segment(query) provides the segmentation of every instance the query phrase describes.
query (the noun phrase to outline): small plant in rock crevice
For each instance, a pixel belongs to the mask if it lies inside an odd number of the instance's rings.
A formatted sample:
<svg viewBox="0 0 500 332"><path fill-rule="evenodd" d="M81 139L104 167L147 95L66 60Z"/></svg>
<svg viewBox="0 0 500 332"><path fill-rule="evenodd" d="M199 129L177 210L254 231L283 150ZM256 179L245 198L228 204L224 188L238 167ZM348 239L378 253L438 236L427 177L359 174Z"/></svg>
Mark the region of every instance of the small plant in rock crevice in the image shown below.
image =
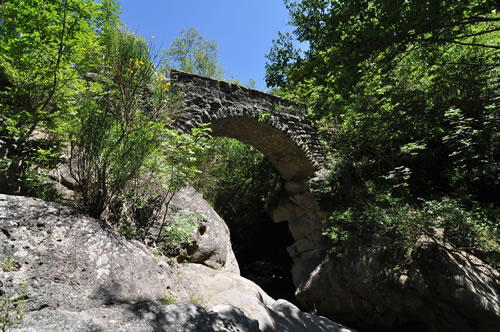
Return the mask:
<svg viewBox="0 0 500 332"><path fill-rule="evenodd" d="M1 332L5 332L10 330L14 326L18 324L22 321L24 313L26 294L27 285L25 283L22 290L19 295L18 293L9 295L4 284L2 289L0 289L0 326Z"/></svg>
<svg viewBox="0 0 500 332"><path fill-rule="evenodd" d="M172 296L166 295L161 300L162 305L169 305L174 304L178 301L177 300L176 298Z"/></svg>
<svg viewBox="0 0 500 332"><path fill-rule="evenodd" d="M193 244L193 233L207 217L200 212L194 212L186 210L181 210L175 214L172 221L164 226L164 236L163 240L165 244L164 246L164 250L167 255L180 256L187 256L187 248Z"/></svg>
<svg viewBox="0 0 500 332"><path fill-rule="evenodd" d="M6 272L17 270L20 266L19 262L10 256L9 256L6 261L1 264L2 270Z"/></svg>
<svg viewBox="0 0 500 332"><path fill-rule="evenodd" d="M202 296L201 294L196 293L192 293L189 297L189 303L191 304L203 306L205 305L205 300Z"/></svg>

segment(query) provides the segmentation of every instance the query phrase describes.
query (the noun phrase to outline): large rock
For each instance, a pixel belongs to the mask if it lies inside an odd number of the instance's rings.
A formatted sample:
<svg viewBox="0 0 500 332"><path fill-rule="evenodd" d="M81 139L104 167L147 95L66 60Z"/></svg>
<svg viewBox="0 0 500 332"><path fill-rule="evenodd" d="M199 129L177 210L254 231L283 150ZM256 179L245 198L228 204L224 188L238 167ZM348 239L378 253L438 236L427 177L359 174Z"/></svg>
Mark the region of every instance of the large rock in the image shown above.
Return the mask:
<svg viewBox="0 0 500 332"><path fill-rule="evenodd" d="M129 241L115 232L105 224L80 214L74 209L32 198L0 195L0 296L5 299L9 297L14 305L25 304L18 308L23 315L21 322L13 327L12 331L156 331L248 332L269 331L351 331L326 319L302 312L290 303L281 300L275 301L254 284L235 273L214 269L204 265L187 263L180 267L175 263L154 255L150 249L135 241ZM10 310L11 321L15 320L16 308Z"/></svg>
<svg viewBox="0 0 500 332"><path fill-rule="evenodd" d="M54 332L58 331L71 332L111 331L116 332L126 331L143 332L226 332L259 332L257 321L249 319L238 308L225 306L217 307L209 311L199 306L191 304L177 305L163 305L153 302L147 302L136 304L122 304L103 306L77 312L64 310L58 310L50 311L46 310L29 312L23 318L22 324L14 327L11 331L34 332Z"/></svg>
<svg viewBox="0 0 500 332"><path fill-rule="evenodd" d="M297 307L285 300L275 300L270 297L258 286L252 282L235 274L218 271L197 264L187 264L182 268L183 278L195 286L194 291L195 296L200 295L199 299L205 306L210 307L221 303L242 309L246 317L258 321L259 329L264 332L281 331L306 332L310 331L325 332L329 331L336 332L347 332L352 330L325 318L300 311Z"/></svg>
<svg viewBox="0 0 500 332"><path fill-rule="evenodd" d="M324 252L318 251L302 256L302 261L295 264L293 272L294 280L299 280L296 295L299 301L308 308L317 308L318 312L360 329L391 329L429 331L500 331L500 302L499 273L491 268L475 257L446 244L439 243L430 238L424 236L419 239L415 249L411 252L406 266L399 270L387 266L384 262L384 243L379 238L371 243L361 244L344 257L332 257Z"/></svg>
<svg viewBox="0 0 500 332"><path fill-rule="evenodd" d="M189 255L188 260L191 262L204 264L213 268L239 274L240 272L231 244L229 230L224 221L203 197L203 196L193 188L188 186L175 193L169 202L168 209L169 207L168 220L171 222L174 215L173 210L188 211L201 214L204 218L198 228L194 230L192 238L193 242L189 249ZM65 202L70 202L74 196L75 180L72 177L67 163L62 163L54 170L49 174L54 181L55 188ZM159 231L159 225L154 225L150 231L152 237L155 238ZM161 207L163 214L167 207L165 205ZM160 248L163 243L159 243Z"/></svg>
<svg viewBox="0 0 500 332"><path fill-rule="evenodd" d="M21 285L27 285L26 293L30 296L26 307L28 311L43 308L64 308L68 310L82 310L112 303L134 303L139 300L159 300L167 296L182 298L187 296L182 285L178 280L175 269L166 264L159 264L149 249L137 241L128 241L104 224L92 218L79 214L74 209L36 199L14 196L0 195L0 262L15 262L13 269L0 271L1 279L5 288L18 291Z"/></svg>
<svg viewBox="0 0 500 332"><path fill-rule="evenodd" d="M204 217L201 225L195 231L192 237L193 243L190 249L188 261L195 263L200 263L213 268L239 274L239 267L232 249L229 230L223 219L219 216L206 200L204 200L203 196L192 187L185 187L175 194L170 203L170 206L177 210L190 211L196 213L201 213Z"/></svg>

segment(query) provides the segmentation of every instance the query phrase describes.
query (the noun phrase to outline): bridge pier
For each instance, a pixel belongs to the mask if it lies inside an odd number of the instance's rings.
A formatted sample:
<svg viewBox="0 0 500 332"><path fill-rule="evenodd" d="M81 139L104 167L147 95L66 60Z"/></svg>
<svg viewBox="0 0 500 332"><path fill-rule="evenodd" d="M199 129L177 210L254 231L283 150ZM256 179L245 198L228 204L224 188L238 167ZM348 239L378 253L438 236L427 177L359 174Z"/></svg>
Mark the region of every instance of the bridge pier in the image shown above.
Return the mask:
<svg viewBox="0 0 500 332"><path fill-rule="evenodd" d="M307 282L312 271L318 268L318 263L326 256L328 249L328 240L322 233L323 223L326 213L321 210L315 197L309 188L308 182L309 178L294 178L285 182L285 185L270 211L271 216L274 222L286 222L295 242L286 249L293 260L292 275L293 281L296 287L296 295L304 289Z"/></svg>

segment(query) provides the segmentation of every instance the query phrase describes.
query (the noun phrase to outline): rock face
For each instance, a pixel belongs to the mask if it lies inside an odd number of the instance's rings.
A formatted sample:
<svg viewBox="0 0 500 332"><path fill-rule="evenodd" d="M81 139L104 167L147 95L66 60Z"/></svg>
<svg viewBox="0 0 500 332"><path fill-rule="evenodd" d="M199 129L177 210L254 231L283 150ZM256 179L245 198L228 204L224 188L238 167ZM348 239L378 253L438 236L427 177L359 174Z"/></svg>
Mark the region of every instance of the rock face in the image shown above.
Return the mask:
<svg viewBox="0 0 500 332"><path fill-rule="evenodd" d="M200 263L213 268L239 274L239 268L231 244L229 230L224 221L204 199L201 194L191 187L186 187L175 194L170 205L179 210L190 211L196 213L201 213L205 218L202 225L197 229L193 235L193 244L190 249L190 253L189 261L193 263Z"/></svg>
<svg viewBox="0 0 500 332"><path fill-rule="evenodd" d="M169 206L171 210L189 211L195 213L199 213L204 216L202 224L194 233L192 238L193 242L189 252L189 261L195 263L201 263L216 269L220 269L239 274L239 268L231 244L229 230L224 221L203 197L202 195L193 188L188 186L175 193L170 202ZM50 175L54 179L53 184L65 202L70 202L75 193L70 189L74 188L75 182L70 173L68 165L64 163L53 170ZM152 234L155 239L159 229L152 228ZM165 206L161 208L164 210Z"/></svg>
<svg viewBox="0 0 500 332"><path fill-rule="evenodd" d="M378 241L368 244L362 245L345 257L335 258L325 254L310 255L308 264L294 267L294 276L303 281L298 287L296 294L299 301L309 307L315 306L319 312L342 322L369 329L388 330L395 328L399 330L438 331L500 331L500 277L498 272L492 269L475 257L458 250L449 245L440 244L427 237L421 237L411 255L407 271L399 271L389 268L382 263L383 247Z"/></svg>
<svg viewBox="0 0 500 332"><path fill-rule="evenodd" d="M10 330L19 331L235 331L352 331L324 318L304 313L285 301L275 301L265 294L258 286L234 273L218 270L197 264L187 264L181 268L159 256L140 243L127 240L99 221L79 214L73 209L56 204L25 197L0 195L0 297L10 299L17 305L24 301L22 321ZM9 312L13 321L15 312Z"/></svg>
<svg viewBox="0 0 500 332"><path fill-rule="evenodd" d="M18 263L17 267L10 271L1 271L5 288L18 291L17 287L26 283L29 300L26 309L30 311L42 308L53 308L60 307L70 310L83 310L111 303L135 303L138 299L147 300L159 300L167 295L182 297L182 286L175 276L175 270L165 264L160 265L156 263L155 258L145 246L135 241L127 241L108 227L94 219L80 215L75 210L37 199L0 195L0 255L2 263L10 260Z"/></svg>
<svg viewBox="0 0 500 332"><path fill-rule="evenodd" d="M216 271L200 265L191 264L182 268L184 278L194 285L196 294L203 294L200 299L206 306L211 307L220 303L240 308L246 316L257 320L260 330L265 332L280 331L343 331L347 332L352 330L331 321L323 317L302 312L295 306L289 302L284 300L275 300L270 297L259 287L252 282L244 278L236 276L233 274Z"/></svg>
<svg viewBox="0 0 500 332"><path fill-rule="evenodd" d="M57 309L53 311L44 310L27 313L23 319L22 325L14 327L11 331L41 332L39 331L54 332L58 331L71 332L109 331L166 332L233 332L240 331L259 332L257 321L247 318L238 308L214 308L214 310L208 311L201 307L193 304L175 305L163 305L153 302L146 302L137 304L120 304L93 308L77 312Z"/></svg>

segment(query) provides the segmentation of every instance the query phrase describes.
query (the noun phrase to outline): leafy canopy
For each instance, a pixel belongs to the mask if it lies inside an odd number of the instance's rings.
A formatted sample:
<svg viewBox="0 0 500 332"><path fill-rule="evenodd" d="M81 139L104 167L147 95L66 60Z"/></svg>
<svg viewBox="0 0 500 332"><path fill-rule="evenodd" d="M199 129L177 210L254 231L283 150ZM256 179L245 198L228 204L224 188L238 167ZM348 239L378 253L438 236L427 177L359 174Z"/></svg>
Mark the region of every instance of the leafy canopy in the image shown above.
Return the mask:
<svg viewBox="0 0 500 332"><path fill-rule="evenodd" d="M337 246L349 239L358 239L371 230L406 238L410 244L422 232L444 227L440 219L458 215L456 228L446 239L461 247L467 247L496 265L500 260L498 206L500 188L499 99L500 19L496 1L416 1L359 0L349 1L319 0L298 1L285 1L290 12L291 24L295 26L294 34L280 34L268 56L266 80L269 86L278 86L284 96L307 104L310 112L330 137L326 143L331 147L328 179L319 190L336 200L328 205L333 212L325 230ZM431 221L423 226L420 221L430 216Z"/></svg>
<svg viewBox="0 0 500 332"><path fill-rule="evenodd" d="M27 1L9 0L1 2L0 9L0 104L0 136L6 142L0 148L1 168L0 185L4 191L19 191L19 179L28 178L28 170L32 165L45 167L52 163L58 152L63 123L74 106L71 87L80 75L99 60L98 53L101 48L99 41L103 32L117 21L117 7L115 1L107 0L98 3L90 0L50 1L34 0ZM42 131L43 135L33 135Z"/></svg>
<svg viewBox="0 0 500 332"><path fill-rule="evenodd" d="M180 34L171 45L168 49L164 50L160 62L164 71L172 68L176 68L183 71L211 78L221 79L223 75L222 65L219 63L217 42L205 40L195 27L189 27L187 30L181 29Z"/></svg>

